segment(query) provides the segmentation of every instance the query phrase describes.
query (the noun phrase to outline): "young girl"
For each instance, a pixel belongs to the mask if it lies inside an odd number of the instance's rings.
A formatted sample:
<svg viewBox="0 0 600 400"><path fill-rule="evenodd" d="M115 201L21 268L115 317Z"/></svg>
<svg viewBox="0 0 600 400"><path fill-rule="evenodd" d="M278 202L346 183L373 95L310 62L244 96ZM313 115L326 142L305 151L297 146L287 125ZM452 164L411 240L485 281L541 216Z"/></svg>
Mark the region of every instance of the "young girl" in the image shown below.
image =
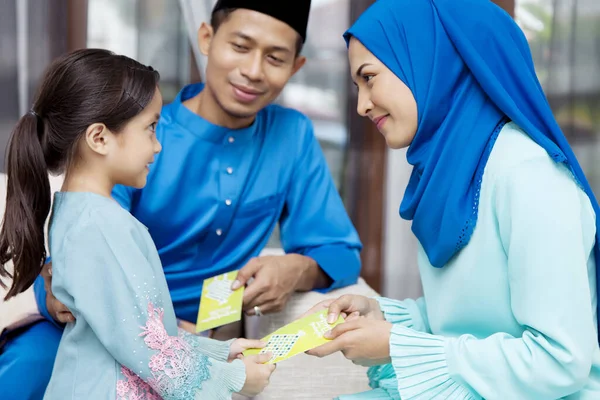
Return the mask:
<svg viewBox="0 0 600 400"><path fill-rule="evenodd" d="M600 353L597 320L598 205L577 160L554 119L536 76L526 38L508 14L487 0L377 0L346 33L352 77L358 88L358 113L373 120L391 148L408 147L407 160L414 168L400 208L401 217L412 220L412 229L419 241L418 260L425 297L406 301L347 296L326 305L335 319L340 312L360 314L335 328L328 337L335 339L311 353L323 356L339 350L358 364L379 365L368 372L374 390L342 399L600 399Z"/></svg>
<svg viewBox="0 0 600 400"><path fill-rule="evenodd" d="M118 56L104 50L79 50L58 60L50 66L31 111L18 122L9 144L7 202L0 240L0 261L4 264L12 259L14 263L14 277L7 299L27 289L40 272L45 256L44 226L51 204L48 173L65 173L63 189L55 195L49 233L49 245L53 260L53 292L74 314L75 322L66 325L45 399L229 399L235 391L253 397L267 385L274 366L263 364L269 356L242 358L240 354L246 347L255 347L256 343L239 339L231 343L202 338L178 331L176 319L158 254L146 228L110 198L113 185L121 184L140 188L144 186L154 157L162 148L153 133L161 111L162 99L157 86L159 77L156 71L124 56ZM6 278L7 270L3 267L0 274Z"/></svg>

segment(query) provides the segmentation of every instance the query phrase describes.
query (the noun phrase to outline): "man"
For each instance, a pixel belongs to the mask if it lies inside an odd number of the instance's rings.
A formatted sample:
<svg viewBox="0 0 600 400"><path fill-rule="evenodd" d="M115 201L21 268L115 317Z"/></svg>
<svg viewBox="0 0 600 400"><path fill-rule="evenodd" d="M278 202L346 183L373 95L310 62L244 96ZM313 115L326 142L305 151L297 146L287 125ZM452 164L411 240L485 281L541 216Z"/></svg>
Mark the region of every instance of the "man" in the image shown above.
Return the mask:
<svg viewBox="0 0 600 400"><path fill-rule="evenodd" d="M262 0L219 0L215 6L210 24L202 24L198 32L199 49L207 56L206 83L190 85L183 89L173 103L164 107L156 134L163 147L151 168L146 188L139 190L122 187L115 188L113 196L148 228L159 251L177 315L183 327L192 331L197 316L203 279L239 268L237 287L247 285L242 306L247 315L260 315L282 311L293 293L315 290L326 292L356 283L360 270L360 242L334 185L309 119L297 111L270 104L280 93L288 81L306 62L300 53L306 34L310 0L290 2L266 2ZM41 313L61 323L72 321L73 317L38 280L35 287ZM259 257L273 230L279 222L285 255ZM44 352L55 352L58 344L55 340ZM44 270L48 290L51 269ZM36 368L51 368L51 365L37 365Z"/></svg>

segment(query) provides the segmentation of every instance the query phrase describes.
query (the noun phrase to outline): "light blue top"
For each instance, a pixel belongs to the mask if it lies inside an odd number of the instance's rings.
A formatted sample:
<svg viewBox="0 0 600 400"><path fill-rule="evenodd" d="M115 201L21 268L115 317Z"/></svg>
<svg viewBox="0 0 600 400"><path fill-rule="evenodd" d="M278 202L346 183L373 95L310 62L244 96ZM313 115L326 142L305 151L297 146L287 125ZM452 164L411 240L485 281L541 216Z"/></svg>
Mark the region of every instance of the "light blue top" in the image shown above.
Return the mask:
<svg viewBox="0 0 600 400"><path fill-rule="evenodd" d="M239 359L227 364L230 343L190 335L178 330L175 314L158 254L147 229L118 204L114 200L90 193L59 192L55 196L49 238L50 250L53 257L53 274L52 289L57 299L66 305L74 315L77 321L66 326L59 348L51 380L44 398L51 400L83 399L230 399L232 393L241 390L245 381L245 367Z"/></svg>
<svg viewBox="0 0 600 400"><path fill-rule="evenodd" d="M535 143L512 122L501 131L486 166L481 188L478 221L469 244L443 268L433 268L420 245L418 259L424 292L423 299L399 301L381 298L379 302L387 320L394 323L390 340L391 364L371 369L369 373L374 391L341 399L511 399L600 399L600 356L596 328L596 280L594 250L596 228L595 215L587 195L577 185L567 167L553 161L545 150Z"/></svg>

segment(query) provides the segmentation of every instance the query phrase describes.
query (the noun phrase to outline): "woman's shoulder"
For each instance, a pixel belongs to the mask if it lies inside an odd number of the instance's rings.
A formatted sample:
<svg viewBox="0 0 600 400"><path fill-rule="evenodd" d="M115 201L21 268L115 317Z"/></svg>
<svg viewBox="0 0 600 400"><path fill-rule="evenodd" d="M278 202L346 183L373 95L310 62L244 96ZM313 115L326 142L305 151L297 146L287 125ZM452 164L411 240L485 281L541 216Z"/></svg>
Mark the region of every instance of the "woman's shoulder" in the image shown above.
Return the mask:
<svg viewBox="0 0 600 400"><path fill-rule="evenodd" d="M490 175L499 175L511 169L524 165L533 160L542 162L547 161L549 166L554 162L545 150L532 139L526 132L513 122L509 122L501 130L490 154L486 167L486 172L489 171Z"/></svg>
<svg viewBox="0 0 600 400"><path fill-rule="evenodd" d="M554 200L560 198L571 204L580 203L582 208L593 215L593 210L589 199L579 184L569 166L563 163L555 161L546 150L529 137L525 131L513 123L509 123L501 131L490 156L485 172L493 185L494 189L493 193L503 193L520 198L529 203L534 198L541 196L552 196ZM543 207L546 202L540 201L537 207Z"/></svg>

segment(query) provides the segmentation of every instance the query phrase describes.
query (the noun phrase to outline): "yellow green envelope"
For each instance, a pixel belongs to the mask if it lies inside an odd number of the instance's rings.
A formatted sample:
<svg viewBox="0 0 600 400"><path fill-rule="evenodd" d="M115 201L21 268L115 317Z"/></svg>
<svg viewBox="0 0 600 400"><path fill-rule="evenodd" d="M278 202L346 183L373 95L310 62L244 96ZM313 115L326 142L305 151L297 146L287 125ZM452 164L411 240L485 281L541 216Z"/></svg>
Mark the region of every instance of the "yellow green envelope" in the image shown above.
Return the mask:
<svg viewBox="0 0 600 400"><path fill-rule="evenodd" d="M284 360L322 345L330 340L323 338L324 333L332 329L344 321L341 315L336 322L332 324L327 323L327 309L323 310L291 323L281 328L261 340L268 343L264 349L249 349L243 352L244 356L269 352L274 355L268 363L271 364L280 362Z"/></svg>
<svg viewBox="0 0 600 400"><path fill-rule="evenodd" d="M241 320L244 286L232 292L231 287L237 276L238 271L233 271L204 280L200 302L200 306L196 326L196 332L201 332Z"/></svg>

